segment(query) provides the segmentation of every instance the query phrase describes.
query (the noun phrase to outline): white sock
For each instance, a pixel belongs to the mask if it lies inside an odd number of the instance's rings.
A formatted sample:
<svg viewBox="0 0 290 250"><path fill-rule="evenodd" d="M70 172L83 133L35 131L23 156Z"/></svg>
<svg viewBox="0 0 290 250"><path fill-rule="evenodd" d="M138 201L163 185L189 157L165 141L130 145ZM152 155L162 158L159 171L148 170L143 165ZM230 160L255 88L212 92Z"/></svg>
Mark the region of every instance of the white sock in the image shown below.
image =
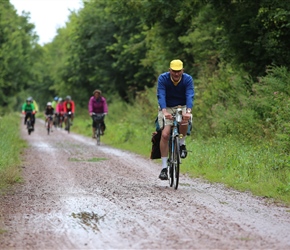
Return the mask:
<svg viewBox="0 0 290 250"><path fill-rule="evenodd" d="M168 157L161 157L162 161L162 166L163 170L165 168L167 168L167 163Z"/></svg>
<svg viewBox="0 0 290 250"><path fill-rule="evenodd" d="M186 136L185 136L181 138L180 138L179 142L180 146L183 145L185 145L185 140Z"/></svg>

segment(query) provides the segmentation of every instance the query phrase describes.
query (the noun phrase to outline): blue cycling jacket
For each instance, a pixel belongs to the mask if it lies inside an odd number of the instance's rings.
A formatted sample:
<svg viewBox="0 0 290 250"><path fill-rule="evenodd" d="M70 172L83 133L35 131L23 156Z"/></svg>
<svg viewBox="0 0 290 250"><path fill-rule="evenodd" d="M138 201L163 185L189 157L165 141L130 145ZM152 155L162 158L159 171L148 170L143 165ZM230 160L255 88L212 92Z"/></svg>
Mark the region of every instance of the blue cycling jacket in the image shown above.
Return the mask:
<svg viewBox="0 0 290 250"><path fill-rule="evenodd" d="M192 108L193 106L194 94L194 85L193 78L189 75L185 73L182 74L182 78L180 82L175 86L172 81L170 77L170 73L169 72L165 72L158 77L158 81L157 92L158 103L161 109L163 109L167 107L174 107L180 105L186 105L187 108Z"/></svg>

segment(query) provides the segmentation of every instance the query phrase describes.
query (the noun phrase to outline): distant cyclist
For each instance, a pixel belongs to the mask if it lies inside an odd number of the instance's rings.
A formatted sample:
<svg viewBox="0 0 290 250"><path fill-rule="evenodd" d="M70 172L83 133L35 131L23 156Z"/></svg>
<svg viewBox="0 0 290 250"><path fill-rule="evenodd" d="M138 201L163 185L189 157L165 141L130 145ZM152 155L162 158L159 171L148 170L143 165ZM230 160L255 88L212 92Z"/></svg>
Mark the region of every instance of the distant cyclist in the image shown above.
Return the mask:
<svg viewBox="0 0 290 250"><path fill-rule="evenodd" d="M59 97L57 96L56 95L51 103L53 109L56 110L56 107L58 103ZM56 113L53 118L53 125L56 126L57 124L56 125L57 120Z"/></svg>
<svg viewBox="0 0 290 250"><path fill-rule="evenodd" d="M91 118L93 113L104 114L106 115L108 112L108 106L106 100L106 98L102 96L102 94L101 90L97 89L93 91L93 96L91 96L89 100L88 106L89 116L90 114ZM92 125L93 139L95 136L96 124L93 119ZM104 122L104 120L102 124L102 130L101 132L103 135L106 128L106 126Z"/></svg>
<svg viewBox="0 0 290 250"><path fill-rule="evenodd" d="M56 106L55 113L55 114L58 118L59 126L62 127L62 123L64 119L64 107L63 103L64 103L63 99L60 97L59 99L58 97L58 102Z"/></svg>
<svg viewBox="0 0 290 250"><path fill-rule="evenodd" d="M35 115L38 111L39 113L39 110L37 102L31 97L28 98L31 98L33 104L35 108Z"/></svg>
<svg viewBox="0 0 290 250"><path fill-rule="evenodd" d="M35 119L36 112L37 114L39 110L37 102L31 97L29 97L32 101L33 104L35 108L35 112L33 113L32 114L32 122L33 132L35 128L35 123L36 117Z"/></svg>
<svg viewBox="0 0 290 250"><path fill-rule="evenodd" d="M46 108L44 112L46 120L45 118L45 122L50 123L51 131L52 132L53 132L52 128L53 122L54 108L52 107L52 103L50 102L48 102Z"/></svg>
<svg viewBox="0 0 290 250"><path fill-rule="evenodd" d="M28 97L26 100L26 101L22 106L22 113L25 114L24 122L25 126L28 118L29 116L31 120L31 125L34 131L34 118L35 120L34 116L36 109L35 111L35 106L34 106L32 97Z"/></svg>
<svg viewBox="0 0 290 250"><path fill-rule="evenodd" d="M59 99L58 96L55 96L53 101L51 102L52 106L54 109L55 111L56 109L56 107Z"/></svg>
<svg viewBox="0 0 290 250"><path fill-rule="evenodd" d="M73 122L75 110L75 104L73 100L72 101L71 96L67 95L65 100L63 104L65 118L64 122L66 123L66 122L68 118L68 113L71 112L71 123L72 121ZM73 125L72 123L70 124Z"/></svg>

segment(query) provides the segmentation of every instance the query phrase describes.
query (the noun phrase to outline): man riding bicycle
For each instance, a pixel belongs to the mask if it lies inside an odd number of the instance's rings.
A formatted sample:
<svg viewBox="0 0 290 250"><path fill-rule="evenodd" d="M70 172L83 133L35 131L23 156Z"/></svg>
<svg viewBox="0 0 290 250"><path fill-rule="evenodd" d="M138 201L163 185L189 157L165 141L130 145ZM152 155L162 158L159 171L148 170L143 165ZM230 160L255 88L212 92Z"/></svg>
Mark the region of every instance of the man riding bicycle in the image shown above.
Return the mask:
<svg viewBox="0 0 290 250"><path fill-rule="evenodd" d="M55 96L53 101L51 102L52 106L54 109L55 111L56 107L56 106L59 100L59 97L57 96Z"/></svg>
<svg viewBox="0 0 290 250"><path fill-rule="evenodd" d="M157 93L158 102L159 106L159 117L162 116L165 120L164 129L163 127L160 143L160 148L162 163L162 169L159 178L162 180L167 180L168 178L167 174L168 146L170 135L171 127L173 124L172 119L173 119L172 115L180 105L181 106L183 115L182 120L179 127L179 131L183 136L180 140L180 158L186 158L187 152L185 144L185 140L187 133L189 120L191 120L191 110L193 106L194 91L194 87L193 78L189 75L184 72L183 66L183 62L177 59L170 62L169 72L162 73L158 78Z"/></svg>
<svg viewBox="0 0 290 250"><path fill-rule="evenodd" d="M32 97L28 97L26 100L26 101L22 106L22 113L25 114L24 123L25 126L28 118L29 116L31 120L32 131L34 130L34 126L35 120L34 115L36 111L34 106Z"/></svg>
<svg viewBox="0 0 290 250"><path fill-rule="evenodd" d="M75 108L75 104L73 100L72 101L71 96L66 96L66 99L63 104L64 113L65 117L64 122L66 124L68 117L68 113L71 112L71 125L70 123L71 127L73 125L72 123L74 118Z"/></svg>
<svg viewBox="0 0 290 250"><path fill-rule="evenodd" d="M59 125L61 127L62 127L62 123L64 119L64 107L63 103L65 102L63 100L60 96L58 99L58 102L56 106L55 113L56 111L55 115L56 115L58 119L57 119L59 124L56 125Z"/></svg>
<svg viewBox="0 0 290 250"><path fill-rule="evenodd" d="M52 104L51 102L48 102L46 108L44 112L45 116L46 117L45 122L50 123L51 131L52 133L53 131L52 127L53 123L54 107L53 109Z"/></svg>
<svg viewBox="0 0 290 250"><path fill-rule="evenodd" d="M100 114L105 114L105 116L108 112L108 108L106 100L106 98L102 96L102 94L101 90L97 89L93 91L93 96L91 96L89 100L88 107L89 114L92 118L93 113ZM92 130L93 134L92 137L95 138L95 133L97 124L96 123L93 118L92 126ZM102 128L101 134L102 133L103 135L106 128L104 121L103 119L102 124L101 126Z"/></svg>

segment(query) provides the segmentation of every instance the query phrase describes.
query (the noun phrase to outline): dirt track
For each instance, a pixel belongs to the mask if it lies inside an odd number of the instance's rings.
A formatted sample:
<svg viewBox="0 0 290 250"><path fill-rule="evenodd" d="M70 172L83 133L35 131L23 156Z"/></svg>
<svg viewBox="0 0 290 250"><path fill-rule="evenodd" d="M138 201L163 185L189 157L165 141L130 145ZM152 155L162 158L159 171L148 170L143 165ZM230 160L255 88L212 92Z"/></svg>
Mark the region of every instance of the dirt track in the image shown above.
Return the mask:
<svg viewBox="0 0 290 250"><path fill-rule="evenodd" d="M197 179L191 179L186 176L181 175L179 190L168 188L168 182L159 180L160 165L140 156L103 145L97 146L93 139L59 130L47 136L43 124L38 121L35 132L29 136L23 125L21 126L23 138L28 141L30 146L24 155L23 172L25 183L17 185L0 200L0 209L3 216L0 228L7 230L5 234L0 234L0 249L290 249L290 209L266 203L263 199L225 188L221 185L213 185Z"/></svg>

